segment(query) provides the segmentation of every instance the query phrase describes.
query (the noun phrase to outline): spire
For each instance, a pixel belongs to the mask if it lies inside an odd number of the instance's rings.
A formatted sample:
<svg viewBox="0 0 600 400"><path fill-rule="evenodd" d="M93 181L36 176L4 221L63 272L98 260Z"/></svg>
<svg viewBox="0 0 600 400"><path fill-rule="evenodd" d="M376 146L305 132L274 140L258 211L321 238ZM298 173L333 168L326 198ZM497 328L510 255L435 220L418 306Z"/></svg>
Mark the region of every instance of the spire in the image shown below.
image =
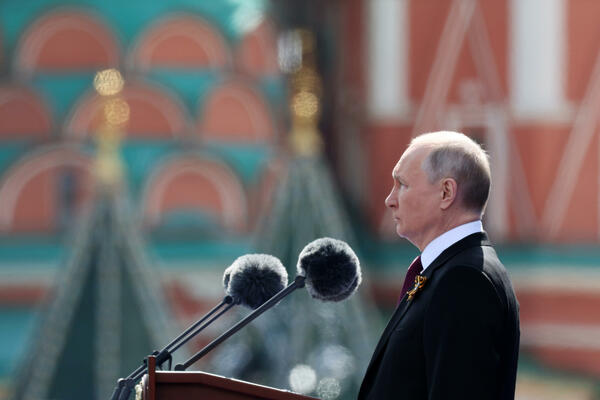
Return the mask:
<svg viewBox="0 0 600 400"><path fill-rule="evenodd" d="M130 374L153 349L162 347L171 336L167 314L161 291L152 276L139 233L135 227L121 184L121 164L118 154L121 130L128 117L128 105L117 95L124 84L117 70L109 70L98 73L94 83L98 92L103 96L105 121L97 136L97 155L95 165L96 184L94 205L75 233L71 256L58 279L31 346L15 380L13 399L69 399L73 398L102 399L109 398L118 378Z"/></svg>
<svg viewBox="0 0 600 400"><path fill-rule="evenodd" d="M267 314L253 322L252 328L242 332L219 351L213 361L217 373L317 396L324 399L354 399L375 342L369 328L371 322L368 316L372 315L359 293L340 303L325 303L311 298L306 291L299 291L284 300ZM275 255L281 259L291 277L297 276L296 265L298 256L305 245L317 238L326 236L347 241L352 247L356 244L344 207L322 151L322 139L317 127L321 105L321 85L315 62L316 42L312 32L302 30L291 32L287 43L301 43L302 63L291 75L290 107L292 124L289 139L292 156L288 161L286 174L280 181L272 207L267 210L256 238L257 251Z"/></svg>

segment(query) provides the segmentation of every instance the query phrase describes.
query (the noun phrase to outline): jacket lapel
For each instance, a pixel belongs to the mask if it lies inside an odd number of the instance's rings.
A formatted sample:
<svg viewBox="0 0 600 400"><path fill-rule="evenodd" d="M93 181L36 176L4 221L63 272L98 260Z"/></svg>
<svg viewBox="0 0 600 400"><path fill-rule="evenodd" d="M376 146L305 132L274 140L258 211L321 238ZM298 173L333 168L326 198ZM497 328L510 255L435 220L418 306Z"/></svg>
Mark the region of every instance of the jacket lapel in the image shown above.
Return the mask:
<svg viewBox="0 0 600 400"><path fill-rule="evenodd" d="M407 296L405 295L402 299L391 318L386 327L376 347L367 370L368 371L372 366L378 358L380 354L385 348L389 339L389 337L397 324L410 306L410 302L407 301Z"/></svg>
<svg viewBox="0 0 600 400"><path fill-rule="evenodd" d="M360 389L358 398L361 399L361 393L365 387L370 387L369 379L379 361L379 358L387 345L391 333L406 311L409 305L407 301L407 296L405 295L400 302L382 334L369 363Z"/></svg>

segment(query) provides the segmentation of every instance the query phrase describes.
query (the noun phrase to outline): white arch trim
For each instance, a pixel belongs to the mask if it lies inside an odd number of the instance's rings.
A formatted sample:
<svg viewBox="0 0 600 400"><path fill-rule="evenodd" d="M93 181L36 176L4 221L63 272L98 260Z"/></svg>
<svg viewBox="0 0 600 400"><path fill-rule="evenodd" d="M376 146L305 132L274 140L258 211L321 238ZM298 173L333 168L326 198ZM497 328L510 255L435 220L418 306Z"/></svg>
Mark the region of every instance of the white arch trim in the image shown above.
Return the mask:
<svg viewBox="0 0 600 400"><path fill-rule="evenodd" d="M50 116L50 112L47 106L38 94L28 88L18 87L4 87L0 92L0 107L13 101L23 101L33 108L40 112L45 121L48 125L49 129L52 129L52 121Z"/></svg>
<svg viewBox="0 0 600 400"><path fill-rule="evenodd" d="M222 220L227 229L239 229L244 225L247 215L247 206L246 195L237 177L228 167L215 160L195 158L187 158L187 159L168 162L159 169L150 180L145 191L144 199L145 203L144 210L144 219L152 225L159 223L161 215L161 206L169 185L175 178L184 173L195 173L205 178L213 184L219 194L223 205Z"/></svg>
<svg viewBox="0 0 600 400"><path fill-rule="evenodd" d="M230 83L217 88L209 97L207 104L214 100L218 96L223 96L235 99L244 109L250 117L251 124L254 128L252 134L254 140L258 141L264 139L257 136L262 132L267 132L275 138L276 134L275 124L269 109L265 101L254 89L239 83ZM261 123L260 118L255 112L250 105L258 101L264 109L266 119L266 123ZM206 117L210 111L208 107L204 106L204 110L200 126L202 129L201 135L205 135L204 129ZM227 91L223 94L222 90L226 89L230 84L230 89L235 89Z"/></svg>
<svg viewBox="0 0 600 400"><path fill-rule="evenodd" d="M13 222L14 212L22 190L29 182L41 172L60 166L71 166L80 168L91 173L91 160L80 153L73 147L65 147L46 149L40 151L27 157L23 160L7 171L6 176L0 183L0 231L5 231L10 230Z"/></svg>
<svg viewBox="0 0 600 400"><path fill-rule="evenodd" d="M231 58L229 48L219 31L203 19L186 16L173 16L160 22L148 29L138 44L135 52L133 53L138 55L134 59L135 66L142 69L148 69L152 67L151 58L156 48L166 40L179 36L185 37L195 42L198 46L206 51L210 61L210 66L221 66L219 59L219 53L223 50L224 60L225 64L229 64ZM213 37L217 41L208 43L202 40L207 35ZM202 35L191 34L192 29L201 32ZM145 46L141 47L142 43L147 43ZM165 29L166 25L170 28Z"/></svg>
<svg viewBox="0 0 600 400"><path fill-rule="evenodd" d="M110 30L106 27L94 17L82 12L60 12L43 16L30 27L24 37L23 41L18 47L17 67L23 72L32 73L35 69L35 64L44 45L48 39L58 32L66 28L74 28L88 33L93 37L97 39L97 33L87 21L83 21L77 18L77 16L82 16L87 19L97 22L95 26L100 28L110 35ZM116 65L118 62L118 53L115 39L112 38L115 44L115 48L110 48L108 43L98 39L99 43L109 57L109 65Z"/></svg>
<svg viewBox="0 0 600 400"><path fill-rule="evenodd" d="M245 72L250 73L242 61L242 56L245 43L247 40L256 42L263 53L267 55L272 52L274 52L274 65L272 65L275 73L279 73L279 67L277 57L277 43L275 23L270 18L263 17L257 25L252 30L247 32L239 43L235 50L237 61L241 67ZM261 71L260 74L263 74L269 71Z"/></svg>
<svg viewBox="0 0 600 400"><path fill-rule="evenodd" d="M131 100L142 101L151 104L158 110L162 110L170 129L170 135L175 138L187 130L188 119L183 106L170 94L159 88L146 84L140 85L135 83L134 85L126 86L121 95L121 98L126 101ZM91 89L86 96L75 107L73 113L70 117L65 131L65 135L71 138L84 139L90 134L90 127L98 109L102 106L103 98ZM152 92L153 96L148 96L146 91Z"/></svg>

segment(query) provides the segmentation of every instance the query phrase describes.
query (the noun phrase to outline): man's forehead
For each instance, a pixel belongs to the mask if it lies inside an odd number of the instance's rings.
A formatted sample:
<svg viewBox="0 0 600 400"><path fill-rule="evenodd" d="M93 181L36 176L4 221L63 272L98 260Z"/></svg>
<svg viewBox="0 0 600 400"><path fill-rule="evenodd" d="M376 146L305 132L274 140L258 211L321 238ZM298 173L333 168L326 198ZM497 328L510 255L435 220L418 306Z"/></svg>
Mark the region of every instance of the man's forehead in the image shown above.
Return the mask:
<svg viewBox="0 0 600 400"><path fill-rule="evenodd" d="M400 159L396 164L392 171L392 176L394 179L398 179L405 175L407 166L406 165L406 159L400 158Z"/></svg>
<svg viewBox="0 0 600 400"><path fill-rule="evenodd" d="M406 169L412 170L416 167L413 164L417 163L419 166L425 158L431 149L425 146L412 145L408 147L402 155L396 164L392 171L392 176L395 178L407 173Z"/></svg>

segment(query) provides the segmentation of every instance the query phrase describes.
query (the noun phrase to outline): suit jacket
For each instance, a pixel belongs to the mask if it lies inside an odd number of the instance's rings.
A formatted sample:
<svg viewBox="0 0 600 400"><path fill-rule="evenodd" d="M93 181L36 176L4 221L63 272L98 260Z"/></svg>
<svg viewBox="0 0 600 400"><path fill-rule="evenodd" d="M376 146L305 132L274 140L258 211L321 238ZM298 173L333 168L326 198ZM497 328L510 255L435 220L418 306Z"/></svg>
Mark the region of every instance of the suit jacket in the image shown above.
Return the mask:
<svg viewBox="0 0 600 400"><path fill-rule="evenodd" d="M410 301L404 296L383 333L371 359L359 392L358 399L431 400L445 399L502 400L514 399L520 333L518 304L508 275L484 233L476 233L466 237L445 250L423 273L427 280L423 288Z"/></svg>

